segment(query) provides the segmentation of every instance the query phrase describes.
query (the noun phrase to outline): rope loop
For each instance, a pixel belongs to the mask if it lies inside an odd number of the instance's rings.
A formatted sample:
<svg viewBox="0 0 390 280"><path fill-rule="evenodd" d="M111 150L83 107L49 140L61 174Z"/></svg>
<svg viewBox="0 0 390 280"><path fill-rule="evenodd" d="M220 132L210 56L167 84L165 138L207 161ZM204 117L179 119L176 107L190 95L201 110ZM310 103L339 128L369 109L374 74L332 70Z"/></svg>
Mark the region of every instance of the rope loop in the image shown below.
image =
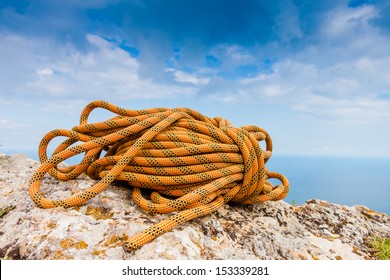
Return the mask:
<svg viewBox="0 0 390 280"><path fill-rule="evenodd" d="M158 223L128 239L123 246L126 251L135 250L182 223L211 213L226 203L252 204L266 201L283 199L289 192L289 183L286 177L279 173L269 172L265 165L272 154L272 139L265 130L256 126L233 127L229 121L220 117L210 118L188 108L154 108L143 110L128 110L104 101L94 101L87 105L80 115L80 124L70 130L56 129L49 132L41 140L38 151L41 164L30 179L30 197L41 208L62 207L69 207L81 205L103 191L114 181L125 181L133 188L132 198L139 207L151 213L174 213L169 218ZM95 185L85 189L70 197L58 200L47 199L40 189L40 183L46 173L59 180L73 180L83 173L98 181ZM115 116L105 121L92 123L87 122L91 113L95 108L101 108L111 111ZM48 145L55 137L67 137L56 149L51 156L47 156ZM57 164L79 154L85 154L78 164L60 168ZM267 179L276 178L282 183L274 187ZM265 151L258 143L265 142Z"/></svg>

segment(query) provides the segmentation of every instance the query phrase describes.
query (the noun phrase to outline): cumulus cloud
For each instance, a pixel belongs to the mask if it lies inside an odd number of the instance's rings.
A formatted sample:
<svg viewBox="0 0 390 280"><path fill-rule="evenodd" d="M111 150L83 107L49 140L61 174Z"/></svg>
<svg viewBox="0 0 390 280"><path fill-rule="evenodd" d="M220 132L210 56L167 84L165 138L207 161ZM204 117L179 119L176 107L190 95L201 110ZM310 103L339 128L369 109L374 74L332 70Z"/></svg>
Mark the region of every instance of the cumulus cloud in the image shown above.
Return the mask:
<svg viewBox="0 0 390 280"><path fill-rule="evenodd" d="M340 122L360 124L381 121L390 119L390 75L388 70L390 66L390 39L379 32L376 27L370 25L369 20L378 16L378 12L373 7L366 5L355 8L338 8L331 12L324 14L322 24L319 28L320 32L313 40L316 44L308 45L294 55L286 59L282 59L274 63L269 71L264 71L253 77L237 80L236 92L226 94L225 102L241 102L251 100L260 100L264 102L286 104L292 110L304 116L311 116L329 122ZM339 38L329 45L329 37L345 35L349 34L343 38ZM323 35L326 30L327 36Z"/></svg>
<svg viewBox="0 0 390 280"><path fill-rule="evenodd" d="M219 66L221 71L227 70L231 70L239 66L251 64L255 63L257 58L251 52L251 50L243 46L236 44L219 44L214 46L210 49L209 54L220 61L220 65Z"/></svg>
<svg viewBox="0 0 390 280"><path fill-rule="evenodd" d="M209 83L210 79L211 78L205 77L201 77L196 74L187 73L182 71L171 68L167 68L166 71L169 72L173 73L174 76L176 81L182 83L190 83L196 85L205 85Z"/></svg>
<svg viewBox="0 0 390 280"><path fill-rule="evenodd" d="M162 98L178 94L190 95L194 93L192 87L179 86L172 84L160 84L146 78L141 78L139 74L140 63L126 51L114 43L93 34L87 34L86 39L89 44L89 48L83 52L70 45L61 45L47 41L37 40L14 35L4 35L0 40L2 48L1 58L3 62L0 71L1 75L0 80L3 86L0 90L0 95L17 98L52 98L81 99L88 100L100 98L121 99L127 100L137 98Z"/></svg>
<svg viewBox="0 0 390 280"><path fill-rule="evenodd" d="M368 30L372 31L372 25L370 25L370 21L375 18L379 17L379 11L373 6L369 5L366 5L355 8L347 7L339 7L330 11L326 13L324 19L327 24L322 26L322 32L330 37L338 37L347 35L352 36L354 35L354 31L360 30L360 31L364 32Z"/></svg>
<svg viewBox="0 0 390 280"><path fill-rule="evenodd" d="M353 62L338 64L327 67L320 67L312 64L293 61L287 61L276 63L273 67L271 73L259 75L253 78L241 79L242 88L249 97L253 98L288 104L292 110L302 114L307 114L328 121L343 121L351 123L368 123L372 121L377 121L383 118L390 119L390 104L389 100L378 98L382 94L389 94L390 82L387 70L390 64L390 57L380 59L372 59L364 58ZM234 101L243 100L241 92Z"/></svg>

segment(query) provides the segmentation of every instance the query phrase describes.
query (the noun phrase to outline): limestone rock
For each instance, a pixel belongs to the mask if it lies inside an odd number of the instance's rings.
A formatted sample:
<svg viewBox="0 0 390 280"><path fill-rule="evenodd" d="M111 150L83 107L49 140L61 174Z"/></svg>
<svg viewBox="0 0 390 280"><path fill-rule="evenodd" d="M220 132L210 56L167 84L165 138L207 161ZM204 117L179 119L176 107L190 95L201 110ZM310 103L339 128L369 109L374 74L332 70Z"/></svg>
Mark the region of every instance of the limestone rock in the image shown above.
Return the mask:
<svg viewBox="0 0 390 280"><path fill-rule="evenodd" d="M115 184L82 206L70 208L40 209L31 200L28 193L28 182L32 174L39 164L23 155L15 155L9 156L0 154L0 210L14 204L15 208L0 218L0 256L15 259L269 259L369 259L373 257L368 245L370 236L390 237L390 217L361 206L349 207L315 199L310 200L304 205L292 206L282 201L247 206L239 205L225 205L211 215L188 222L179 226L136 251L131 253L124 252L121 245L125 239L167 217L167 215L150 214L140 209L131 199L131 189L119 184ZM60 182L48 176L43 180L41 188L49 198L64 198L96 183L86 176L80 176L76 181Z"/></svg>

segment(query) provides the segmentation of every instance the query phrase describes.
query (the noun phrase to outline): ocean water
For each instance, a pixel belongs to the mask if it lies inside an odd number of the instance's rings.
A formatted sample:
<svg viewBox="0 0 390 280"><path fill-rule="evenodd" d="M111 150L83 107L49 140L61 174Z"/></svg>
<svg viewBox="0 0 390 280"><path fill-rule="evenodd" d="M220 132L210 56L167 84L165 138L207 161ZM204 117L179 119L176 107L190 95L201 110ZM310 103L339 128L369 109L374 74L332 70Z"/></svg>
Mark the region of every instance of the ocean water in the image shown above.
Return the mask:
<svg viewBox="0 0 390 280"><path fill-rule="evenodd" d="M266 164L269 170L279 172L283 174L288 178L291 187L288 195L284 200L290 204L294 201L297 205L303 203L307 200L314 198L325 200L337 204L343 204L348 206L359 205L364 205L376 211L382 212L390 215L390 158L351 157L321 156L308 156L276 155L274 154ZM5 151L0 149L0 153L11 154L16 152L25 154L32 158L37 160L37 152L29 150L21 151ZM73 164L80 160L75 159L66 163ZM276 180L272 183L278 183Z"/></svg>
<svg viewBox="0 0 390 280"><path fill-rule="evenodd" d="M289 194L284 200L291 204L293 200L297 204L304 203L307 199L316 198L329 201L329 202L351 206L356 205L364 205L374 210L390 215L390 158L349 157L325 156L283 156L273 155L266 164L270 171L276 171L284 174L289 180L291 188Z"/></svg>

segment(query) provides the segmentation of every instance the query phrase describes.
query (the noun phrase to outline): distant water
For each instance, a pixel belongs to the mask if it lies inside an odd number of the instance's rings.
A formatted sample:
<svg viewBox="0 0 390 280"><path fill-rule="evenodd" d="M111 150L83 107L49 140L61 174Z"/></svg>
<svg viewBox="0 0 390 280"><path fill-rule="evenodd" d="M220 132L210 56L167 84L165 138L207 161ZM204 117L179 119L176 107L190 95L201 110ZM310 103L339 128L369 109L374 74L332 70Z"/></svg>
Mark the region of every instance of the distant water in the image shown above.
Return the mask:
<svg viewBox="0 0 390 280"><path fill-rule="evenodd" d="M374 210L390 215L390 158L339 157L325 156L297 156L273 155L270 160L266 164L270 171L274 171L282 173L289 179L291 187L289 194L284 200L291 204L294 200L296 204L300 204L311 198L316 198L339 204L351 206L356 205L364 205ZM26 150L16 152L25 154L32 158L37 160L37 151ZM17 151L5 151L0 148L0 153L11 154Z"/></svg>
<svg viewBox="0 0 390 280"><path fill-rule="evenodd" d="M284 200L290 204L294 199L296 204L303 203L310 198L316 198L329 201L329 202L351 206L356 205L364 205L371 209L390 215L390 158L378 158L322 156L279 156L273 155L267 164L266 164L270 171L276 171L282 173L289 178L291 187L289 195Z"/></svg>

